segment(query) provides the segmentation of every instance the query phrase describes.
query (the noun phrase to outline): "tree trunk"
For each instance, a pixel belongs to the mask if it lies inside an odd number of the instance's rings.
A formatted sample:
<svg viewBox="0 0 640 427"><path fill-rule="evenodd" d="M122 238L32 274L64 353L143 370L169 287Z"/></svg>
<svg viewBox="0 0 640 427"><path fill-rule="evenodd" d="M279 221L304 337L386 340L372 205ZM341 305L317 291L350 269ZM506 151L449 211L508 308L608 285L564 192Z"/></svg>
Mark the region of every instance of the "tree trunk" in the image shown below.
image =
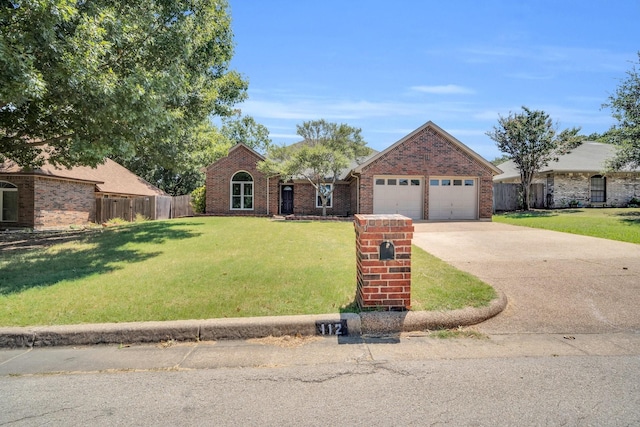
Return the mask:
<svg viewBox="0 0 640 427"><path fill-rule="evenodd" d="M522 190L523 198L523 206L524 210L529 211L530 209L530 193L531 185L533 177L533 174L525 171L521 175Z"/></svg>
<svg viewBox="0 0 640 427"><path fill-rule="evenodd" d="M523 202L523 206L524 210L529 211L530 209L530 185L524 184L522 186Z"/></svg>

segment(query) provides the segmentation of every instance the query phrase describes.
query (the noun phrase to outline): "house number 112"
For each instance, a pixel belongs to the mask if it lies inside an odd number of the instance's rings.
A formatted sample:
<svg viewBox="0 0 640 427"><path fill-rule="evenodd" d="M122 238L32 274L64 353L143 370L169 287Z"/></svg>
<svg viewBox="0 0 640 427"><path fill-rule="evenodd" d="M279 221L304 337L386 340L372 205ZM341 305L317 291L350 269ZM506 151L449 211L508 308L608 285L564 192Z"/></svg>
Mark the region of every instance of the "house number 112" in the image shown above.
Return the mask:
<svg viewBox="0 0 640 427"><path fill-rule="evenodd" d="M333 335L340 336L348 335L347 329L346 320L343 320L339 322L316 322L316 328L317 334L322 335Z"/></svg>

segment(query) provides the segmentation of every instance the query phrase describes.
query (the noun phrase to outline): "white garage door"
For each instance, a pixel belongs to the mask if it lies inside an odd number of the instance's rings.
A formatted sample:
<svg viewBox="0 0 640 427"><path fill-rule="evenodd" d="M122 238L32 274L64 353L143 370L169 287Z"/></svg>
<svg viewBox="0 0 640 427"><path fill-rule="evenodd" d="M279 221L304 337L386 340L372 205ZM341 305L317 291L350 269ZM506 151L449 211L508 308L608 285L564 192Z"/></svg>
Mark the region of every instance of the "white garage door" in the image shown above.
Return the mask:
<svg viewBox="0 0 640 427"><path fill-rule="evenodd" d="M374 179L373 204L373 214L400 214L413 219L423 219L423 181L420 177L402 176L376 176Z"/></svg>
<svg viewBox="0 0 640 427"><path fill-rule="evenodd" d="M477 219L478 196L477 179L473 178L443 177L441 178L429 178L429 220L473 220Z"/></svg>

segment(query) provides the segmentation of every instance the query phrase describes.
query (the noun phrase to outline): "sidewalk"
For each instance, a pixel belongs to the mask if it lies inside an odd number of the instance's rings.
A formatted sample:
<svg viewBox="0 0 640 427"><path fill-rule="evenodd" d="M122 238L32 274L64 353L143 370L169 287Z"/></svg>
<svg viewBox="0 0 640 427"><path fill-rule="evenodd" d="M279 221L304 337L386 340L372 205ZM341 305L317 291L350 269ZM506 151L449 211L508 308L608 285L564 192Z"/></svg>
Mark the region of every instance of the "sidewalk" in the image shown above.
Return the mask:
<svg viewBox="0 0 640 427"><path fill-rule="evenodd" d="M295 337L179 343L169 342L156 344L0 349L0 377L62 373L83 373L143 371L178 371L202 369L303 366L336 364L376 364L387 362L422 360L482 359L487 358L497 359L522 357L539 358L594 356L627 356L640 355L640 335L635 333L565 335L545 334L516 334L490 335L485 338L438 339L421 332L399 334L394 340L387 337L351 337L347 338Z"/></svg>
<svg viewBox="0 0 640 427"><path fill-rule="evenodd" d="M71 346L101 344L124 344L141 343L214 341L286 336L337 335L343 337L356 337L369 334L386 334L473 325L499 314L505 308L507 301L505 295L499 292L497 297L489 306L480 308L468 308L444 312L389 312L341 313L313 315L215 319L154 322L91 324L27 327L8 327L0 328L0 348L42 347L53 346Z"/></svg>

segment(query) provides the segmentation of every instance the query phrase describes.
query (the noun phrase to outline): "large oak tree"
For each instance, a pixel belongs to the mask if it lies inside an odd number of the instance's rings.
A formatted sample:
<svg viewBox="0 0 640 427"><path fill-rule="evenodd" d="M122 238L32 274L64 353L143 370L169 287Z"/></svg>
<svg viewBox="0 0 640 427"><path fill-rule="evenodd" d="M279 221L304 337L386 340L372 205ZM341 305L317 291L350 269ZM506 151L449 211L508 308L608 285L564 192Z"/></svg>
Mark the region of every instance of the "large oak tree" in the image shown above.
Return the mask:
<svg viewBox="0 0 640 427"><path fill-rule="evenodd" d="M257 123L251 116L240 116L237 111L233 116L223 118L221 127L216 127L208 119L198 127L184 132L182 136L182 143L177 144L172 141L160 141L149 149L142 148L132 156L114 158L134 173L172 195L182 195L190 193L200 186L204 185L205 175L202 169L220 158L227 155L230 148L237 143L243 143L259 152L264 153L271 143L268 130L264 125Z"/></svg>
<svg viewBox="0 0 640 427"><path fill-rule="evenodd" d="M50 162L67 166L99 164L106 157L126 158L154 153L153 158L169 160L177 152L191 149L198 138L191 133L205 125L211 115L227 116L233 113L232 105L245 98L247 84L240 75L227 67L234 51L227 0L142 0L132 1L110 0L0 0L0 159L8 157L24 166L39 165L47 155Z"/></svg>

